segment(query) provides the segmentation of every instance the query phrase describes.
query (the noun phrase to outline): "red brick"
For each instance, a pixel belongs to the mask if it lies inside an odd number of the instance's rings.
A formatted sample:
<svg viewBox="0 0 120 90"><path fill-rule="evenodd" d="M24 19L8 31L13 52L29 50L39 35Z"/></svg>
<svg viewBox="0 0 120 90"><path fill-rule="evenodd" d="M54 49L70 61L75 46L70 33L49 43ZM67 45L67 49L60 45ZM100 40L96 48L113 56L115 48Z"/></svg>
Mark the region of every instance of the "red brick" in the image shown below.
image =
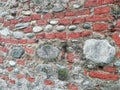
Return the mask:
<svg viewBox="0 0 120 90"><path fill-rule="evenodd" d="M78 86L74 84L69 83L67 86L68 90L78 90Z"/></svg>
<svg viewBox="0 0 120 90"><path fill-rule="evenodd" d="M9 81L9 77L4 75L0 75L0 78L7 81L8 79Z"/></svg>
<svg viewBox="0 0 120 90"><path fill-rule="evenodd" d="M86 17L86 22L91 22L104 21L112 21L114 18L110 15L92 15L94 16L90 16Z"/></svg>
<svg viewBox="0 0 120 90"><path fill-rule="evenodd" d="M0 46L0 51L2 51L7 53L9 50L7 48Z"/></svg>
<svg viewBox="0 0 120 90"><path fill-rule="evenodd" d="M81 37L86 37L91 35L93 33L90 31L84 31L82 32L81 33Z"/></svg>
<svg viewBox="0 0 120 90"><path fill-rule="evenodd" d="M66 40L66 32L60 32L62 33L58 32L60 33L55 33L56 38L59 39Z"/></svg>
<svg viewBox="0 0 120 90"><path fill-rule="evenodd" d="M82 37L81 36L79 32L73 32L68 34L68 39L74 39Z"/></svg>
<svg viewBox="0 0 120 90"><path fill-rule="evenodd" d="M25 39L21 39L23 40L19 40L18 43L21 44L27 44L27 40Z"/></svg>
<svg viewBox="0 0 120 90"><path fill-rule="evenodd" d="M16 24L20 21L18 20L11 20L10 23L12 24Z"/></svg>
<svg viewBox="0 0 120 90"><path fill-rule="evenodd" d="M63 12L59 12L61 13L56 13L54 14L54 18L64 18L65 17L65 13Z"/></svg>
<svg viewBox="0 0 120 90"><path fill-rule="evenodd" d="M9 82L9 83L14 84L15 84L15 80L10 79Z"/></svg>
<svg viewBox="0 0 120 90"><path fill-rule="evenodd" d="M120 26L120 20L118 20L116 24L116 27L119 28Z"/></svg>
<svg viewBox="0 0 120 90"><path fill-rule="evenodd" d="M39 25L46 25L48 23L47 20L38 20L37 23Z"/></svg>
<svg viewBox="0 0 120 90"><path fill-rule="evenodd" d="M60 24L64 25L68 25L72 24L71 19L61 19L57 22Z"/></svg>
<svg viewBox="0 0 120 90"><path fill-rule="evenodd" d="M93 7L102 5L106 4L110 4L114 3L115 0L88 0L86 1L84 6L87 7Z"/></svg>
<svg viewBox="0 0 120 90"><path fill-rule="evenodd" d="M76 24L83 23L85 22L85 18L75 18L72 20L72 24Z"/></svg>
<svg viewBox="0 0 120 90"><path fill-rule="evenodd" d="M96 8L95 7L94 14L105 14L110 13L110 7L108 6L104 7Z"/></svg>
<svg viewBox="0 0 120 90"><path fill-rule="evenodd" d="M90 9L82 9L84 10L80 10L76 12L77 17L78 16L85 15L89 15L90 13Z"/></svg>
<svg viewBox="0 0 120 90"><path fill-rule="evenodd" d="M53 16L54 15L50 13L46 13L48 14L43 15L43 19L47 19L47 20L52 18Z"/></svg>
<svg viewBox="0 0 120 90"><path fill-rule="evenodd" d="M23 32L27 33L31 33L32 31L32 27L28 27L24 29Z"/></svg>
<svg viewBox="0 0 120 90"><path fill-rule="evenodd" d="M106 72L115 73L116 71L116 67L110 66L106 66L102 69Z"/></svg>
<svg viewBox="0 0 120 90"><path fill-rule="evenodd" d="M116 57L119 58L120 58L120 51L116 52Z"/></svg>
<svg viewBox="0 0 120 90"><path fill-rule="evenodd" d="M109 80L118 80L119 79L119 75L115 74L104 73L102 72L94 71L90 71L89 74L90 77L102 79Z"/></svg>
<svg viewBox="0 0 120 90"><path fill-rule="evenodd" d="M33 39L28 39L27 42L27 44L35 44L37 42Z"/></svg>
<svg viewBox="0 0 120 90"><path fill-rule="evenodd" d="M118 46L119 48L120 46L120 38L118 33L114 33L112 36L113 39Z"/></svg>
<svg viewBox="0 0 120 90"><path fill-rule="evenodd" d="M0 63L1 65L4 61L3 58L0 58Z"/></svg>
<svg viewBox="0 0 120 90"><path fill-rule="evenodd" d="M19 42L19 41L15 39L10 39L12 40L8 39L6 40L8 40L10 44L18 44Z"/></svg>
<svg viewBox="0 0 120 90"><path fill-rule="evenodd" d="M11 22L10 24L10 21L6 21L2 24L6 27L6 26L10 26Z"/></svg>
<svg viewBox="0 0 120 90"><path fill-rule="evenodd" d="M19 79L21 79L25 77L23 74L16 74L16 77Z"/></svg>
<svg viewBox="0 0 120 90"><path fill-rule="evenodd" d="M76 16L77 11L67 11L65 14L65 16Z"/></svg>
<svg viewBox="0 0 120 90"><path fill-rule="evenodd" d="M48 86L54 86L55 83L53 81L49 80L44 80L44 84Z"/></svg>
<svg viewBox="0 0 120 90"><path fill-rule="evenodd" d="M26 80L27 80L32 83L35 82L35 78L28 76L26 76Z"/></svg>
<svg viewBox="0 0 120 90"><path fill-rule="evenodd" d="M33 14L32 16L31 14L31 19L34 20L40 20L41 19L41 15L37 14Z"/></svg>
<svg viewBox="0 0 120 90"><path fill-rule="evenodd" d="M7 67L7 71L10 72L13 70L13 67Z"/></svg>
<svg viewBox="0 0 120 90"><path fill-rule="evenodd" d="M108 28L108 24L101 23L97 23L93 25L93 30L98 31L107 30Z"/></svg>
<svg viewBox="0 0 120 90"><path fill-rule="evenodd" d="M73 53L69 53L68 52L67 57L68 62L73 63L74 61L74 54Z"/></svg>
<svg viewBox="0 0 120 90"><path fill-rule="evenodd" d="M25 47L25 49L26 53L30 54L34 54L34 49L30 47Z"/></svg>
<svg viewBox="0 0 120 90"><path fill-rule="evenodd" d="M17 64L20 65L24 66L25 65L25 61L23 60L17 60Z"/></svg>
<svg viewBox="0 0 120 90"><path fill-rule="evenodd" d="M46 39L55 39L55 33L46 33L45 36Z"/></svg>
<svg viewBox="0 0 120 90"><path fill-rule="evenodd" d="M31 21L31 17L29 16L27 16L23 18L22 21L25 22L30 22Z"/></svg>
<svg viewBox="0 0 120 90"><path fill-rule="evenodd" d="M3 23L4 22L4 18L0 18L0 23Z"/></svg>
<svg viewBox="0 0 120 90"><path fill-rule="evenodd" d="M41 39L45 37L45 33L38 33L40 34L36 34L36 38L39 39Z"/></svg>

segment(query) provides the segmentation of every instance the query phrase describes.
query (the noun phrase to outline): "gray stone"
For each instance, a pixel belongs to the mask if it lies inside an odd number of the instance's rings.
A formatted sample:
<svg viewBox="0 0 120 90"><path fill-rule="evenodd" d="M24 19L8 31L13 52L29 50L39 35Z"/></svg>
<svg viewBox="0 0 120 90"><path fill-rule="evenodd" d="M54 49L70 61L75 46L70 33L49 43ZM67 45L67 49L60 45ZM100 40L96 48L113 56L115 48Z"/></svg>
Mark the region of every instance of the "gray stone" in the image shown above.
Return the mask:
<svg viewBox="0 0 120 90"><path fill-rule="evenodd" d="M90 39L86 41L85 42L83 49L83 53L85 54L86 59L88 59L95 62L96 63L110 63L112 60L115 54L115 50L116 51L114 47L110 45L108 41L106 40L102 40Z"/></svg>
<svg viewBox="0 0 120 90"><path fill-rule="evenodd" d="M15 66L16 64L16 62L11 60L10 62L9 60L9 65L11 66Z"/></svg>
<svg viewBox="0 0 120 90"><path fill-rule="evenodd" d="M5 11L4 11L0 13L0 16L5 17L7 15L9 15L9 13Z"/></svg>
<svg viewBox="0 0 120 90"><path fill-rule="evenodd" d="M42 3L44 1L42 0L33 0L34 4L38 5Z"/></svg>
<svg viewBox="0 0 120 90"><path fill-rule="evenodd" d="M92 26L88 23L84 23L86 24L83 24L83 28L86 29L90 29L91 27Z"/></svg>
<svg viewBox="0 0 120 90"><path fill-rule="evenodd" d="M55 25L59 22L56 20L51 20L50 23L51 25Z"/></svg>
<svg viewBox="0 0 120 90"><path fill-rule="evenodd" d="M64 10L65 10L64 6L63 6L60 4L55 4L53 8L52 7L53 12L60 12Z"/></svg>
<svg viewBox="0 0 120 90"><path fill-rule="evenodd" d="M45 31L48 32L52 31L53 27L52 25L48 25L45 27Z"/></svg>
<svg viewBox="0 0 120 90"><path fill-rule="evenodd" d="M9 36L13 33L7 28L3 28L5 29L0 30L0 34L4 36Z"/></svg>
<svg viewBox="0 0 120 90"><path fill-rule="evenodd" d="M27 16L30 15L31 15L31 11L22 11L22 14Z"/></svg>
<svg viewBox="0 0 120 90"><path fill-rule="evenodd" d="M28 33L27 32L26 37L31 38L32 38L36 35L33 33Z"/></svg>
<svg viewBox="0 0 120 90"><path fill-rule="evenodd" d="M11 53L12 57L16 58L20 58L24 53L25 52L23 48L21 47L13 47L13 50L12 48Z"/></svg>
<svg viewBox="0 0 120 90"><path fill-rule="evenodd" d="M51 60L57 58L57 57L59 53L60 52L58 48L52 45L46 44L44 45L39 48L38 47L37 54L38 56L43 59Z"/></svg>
<svg viewBox="0 0 120 90"><path fill-rule="evenodd" d="M65 26L64 25L60 25L56 27L56 30L60 32L64 30L65 28Z"/></svg>
<svg viewBox="0 0 120 90"><path fill-rule="evenodd" d="M22 39L24 37L24 33L23 32L15 31L17 32L13 32L13 34L14 38L18 39Z"/></svg>
<svg viewBox="0 0 120 90"><path fill-rule="evenodd" d="M15 18L13 16L9 15L7 15L6 18L8 20L13 20Z"/></svg>
<svg viewBox="0 0 120 90"><path fill-rule="evenodd" d="M80 4L73 4L73 8L76 9L80 8Z"/></svg>
<svg viewBox="0 0 120 90"><path fill-rule="evenodd" d="M68 27L70 31L72 31L76 29L78 27L76 25L72 25Z"/></svg>
<svg viewBox="0 0 120 90"><path fill-rule="evenodd" d="M120 67L120 60L117 60L114 64L115 66Z"/></svg>
<svg viewBox="0 0 120 90"><path fill-rule="evenodd" d="M43 28L39 26L35 26L34 28L33 26L33 32L36 33L40 32L44 29Z"/></svg>
<svg viewBox="0 0 120 90"><path fill-rule="evenodd" d="M20 24L16 24L15 27L17 29L23 29L29 26L31 24L29 23L18 23Z"/></svg>

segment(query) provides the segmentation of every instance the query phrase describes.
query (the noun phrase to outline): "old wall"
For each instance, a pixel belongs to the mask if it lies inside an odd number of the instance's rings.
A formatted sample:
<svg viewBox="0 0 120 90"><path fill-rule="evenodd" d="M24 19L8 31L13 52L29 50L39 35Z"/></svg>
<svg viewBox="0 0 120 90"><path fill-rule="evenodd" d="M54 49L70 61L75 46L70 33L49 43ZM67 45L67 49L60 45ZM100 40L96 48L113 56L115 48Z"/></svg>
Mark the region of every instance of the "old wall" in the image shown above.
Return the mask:
<svg viewBox="0 0 120 90"><path fill-rule="evenodd" d="M120 19L119 21L120 13L120 0L0 0L0 86L1 90L120 90L120 86L119 85L120 81L119 77L120 71L120 37L119 33L120 29Z"/></svg>

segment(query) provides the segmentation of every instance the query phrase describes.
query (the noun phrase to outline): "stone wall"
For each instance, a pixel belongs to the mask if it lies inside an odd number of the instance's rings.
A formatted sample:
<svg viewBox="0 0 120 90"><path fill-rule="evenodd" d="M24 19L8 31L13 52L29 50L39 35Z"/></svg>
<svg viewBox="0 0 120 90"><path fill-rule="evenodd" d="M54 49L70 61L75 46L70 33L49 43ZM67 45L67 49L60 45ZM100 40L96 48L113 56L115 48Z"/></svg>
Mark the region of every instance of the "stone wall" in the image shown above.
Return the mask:
<svg viewBox="0 0 120 90"><path fill-rule="evenodd" d="M119 77L120 73L120 37L119 33L120 29L120 0L0 0L0 90L120 90L120 81Z"/></svg>

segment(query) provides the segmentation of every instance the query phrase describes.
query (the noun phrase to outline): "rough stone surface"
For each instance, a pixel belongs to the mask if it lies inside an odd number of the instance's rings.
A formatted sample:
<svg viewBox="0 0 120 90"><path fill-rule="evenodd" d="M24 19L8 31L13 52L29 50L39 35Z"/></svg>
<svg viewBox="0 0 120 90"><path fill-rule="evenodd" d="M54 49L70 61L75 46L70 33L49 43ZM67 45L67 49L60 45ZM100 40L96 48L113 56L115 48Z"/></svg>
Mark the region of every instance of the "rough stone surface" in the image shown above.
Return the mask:
<svg viewBox="0 0 120 90"><path fill-rule="evenodd" d="M36 32L41 32L43 30L42 27L38 26L36 26L33 28L33 32L38 33Z"/></svg>
<svg viewBox="0 0 120 90"><path fill-rule="evenodd" d="M109 44L110 43L106 40L102 40L91 39L87 40L86 40L84 45L83 52L84 53L86 58L91 60L95 62L96 63L110 63L113 59L113 58L115 55L115 48Z"/></svg>

